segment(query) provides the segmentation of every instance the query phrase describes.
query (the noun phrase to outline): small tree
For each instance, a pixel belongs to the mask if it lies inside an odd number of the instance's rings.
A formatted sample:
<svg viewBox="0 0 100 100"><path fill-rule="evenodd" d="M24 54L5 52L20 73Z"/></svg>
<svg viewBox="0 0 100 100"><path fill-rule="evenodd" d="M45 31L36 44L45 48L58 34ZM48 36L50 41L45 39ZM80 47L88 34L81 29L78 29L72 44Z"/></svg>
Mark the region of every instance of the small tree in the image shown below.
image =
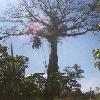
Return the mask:
<svg viewBox="0 0 100 100"><path fill-rule="evenodd" d="M13 96L14 95L20 92L19 91L20 86L19 88L20 83L23 79L25 76L24 77L25 73L25 68L29 67L27 66L28 58L23 56L18 56L18 55L14 57L12 57L12 56L8 54L7 49L7 47L6 46L2 46L0 43L0 95L5 94L10 96L11 95Z"/></svg>
<svg viewBox="0 0 100 100"><path fill-rule="evenodd" d="M80 80L81 78L83 78L83 75L82 75L84 73L84 70L82 70L79 65L76 64L73 66L72 67L69 67L69 66L65 67L64 71L66 76L65 78L65 83L66 85L65 86L66 86L65 89L66 91L69 91L69 92L76 91L78 87L80 89L81 85L78 83L78 80ZM68 87L66 88L66 87ZM67 83L67 84L66 83ZM75 89L76 89L76 90Z"/></svg>
<svg viewBox="0 0 100 100"><path fill-rule="evenodd" d="M80 91L81 86L78 81L79 79L83 78L83 75L81 75L85 72L76 64L74 66L70 67L69 66L65 67L64 71L63 73L59 72L53 73L49 75L46 83L46 87L44 88L46 88L45 93L48 98L47 100L52 99L55 97L63 97L65 94L67 98L68 95L72 95L74 93L78 93L79 95L79 91L81 94L81 89Z"/></svg>

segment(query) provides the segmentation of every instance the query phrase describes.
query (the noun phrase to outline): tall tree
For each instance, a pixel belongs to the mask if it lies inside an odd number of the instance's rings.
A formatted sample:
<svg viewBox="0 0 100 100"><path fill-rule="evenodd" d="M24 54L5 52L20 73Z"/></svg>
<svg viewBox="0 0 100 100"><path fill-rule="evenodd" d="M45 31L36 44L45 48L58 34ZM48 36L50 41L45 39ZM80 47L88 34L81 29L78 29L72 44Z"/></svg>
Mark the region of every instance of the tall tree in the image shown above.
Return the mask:
<svg viewBox="0 0 100 100"><path fill-rule="evenodd" d="M14 23L15 22L11 28L7 29L5 33L12 33L7 35L24 35L22 34L32 35L34 36L34 40L33 47L39 48L41 45L41 38L46 38L50 44L51 49L51 53L49 59L48 70L48 74L52 73L53 72L58 72L58 65L57 46L58 42L60 38L66 37L82 35L90 31L99 31L100 29L99 20L100 22L100 14L97 9L94 9L96 2L94 2L94 0L85 1L87 0L20 0L20 2L18 2L17 7L12 6L12 9L8 10L6 13L6 18L1 18L1 21L6 21ZM16 31L17 33L14 32Z"/></svg>

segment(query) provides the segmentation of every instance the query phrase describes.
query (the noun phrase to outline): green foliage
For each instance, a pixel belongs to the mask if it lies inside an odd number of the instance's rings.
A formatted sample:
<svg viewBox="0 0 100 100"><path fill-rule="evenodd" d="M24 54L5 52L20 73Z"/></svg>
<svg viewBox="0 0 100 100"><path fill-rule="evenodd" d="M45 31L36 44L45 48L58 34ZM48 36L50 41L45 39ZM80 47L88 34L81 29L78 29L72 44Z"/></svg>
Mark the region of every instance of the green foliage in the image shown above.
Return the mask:
<svg viewBox="0 0 100 100"><path fill-rule="evenodd" d="M73 91L73 88L76 88L75 92L76 91L78 90L76 89L80 89L81 86L78 82L79 79L83 78L82 74L84 73L84 70L81 69L80 66L79 67L76 63L74 66L70 67L69 66L65 67L64 71L65 75L64 76L64 80L62 81L66 82L64 84L65 87L64 87L66 91L71 91L69 92Z"/></svg>
<svg viewBox="0 0 100 100"><path fill-rule="evenodd" d="M61 73L59 72L55 73L53 73L49 75L46 81L46 85L45 89L46 87L45 92L45 96L48 98L52 97L51 98L51 99L55 97L60 96L61 91L63 91L63 84L62 80L63 78Z"/></svg>
<svg viewBox="0 0 100 100"><path fill-rule="evenodd" d="M38 49L41 47L42 43L39 37L34 37L32 48L35 49L33 48Z"/></svg>
<svg viewBox="0 0 100 100"><path fill-rule="evenodd" d="M82 73L84 73L84 70L81 69L79 65L75 64L74 66L70 67L69 66L65 67L64 71L65 73L66 75L67 73L67 76L73 79L78 79L83 78Z"/></svg>
<svg viewBox="0 0 100 100"><path fill-rule="evenodd" d="M0 80L0 99L3 95L4 96L15 98L16 96L16 100L22 100L22 98L25 100L30 100L34 99L37 100L37 98L50 98L51 96L51 99L57 97L61 97L63 91L63 94L70 93L74 92L73 91L73 87L78 88L80 87L80 85L77 80L78 79L82 78L84 76L80 75L84 72L76 63L73 67L67 67L64 69L64 73L59 72L51 73L47 78L47 79L43 77L43 74L45 73L38 73L32 74L29 76L25 77L25 70L28 66L27 67L28 58L23 56L19 56L17 55L14 57L10 56L7 51L7 47L5 46L0 45ZM21 99L19 99L20 97Z"/></svg>
<svg viewBox="0 0 100 100"><path fill-rule="evenodd" d="M94 66L98 68L100 71L100 49L94 49L93 52L93 56L97 61Z"/></svg>
<svg viewBox="0 0 100 100"><path fill-rule="evenodd" d="M30 100L35 99L33 100L38 100L38 98L42 98L40 100L43 98L44 94L43 95L45 88L45 77L44 79L43 74L39 73L34 73L36 74L33 74L24 78L21 82L20 87L19 95L23 98L28 98L25 100L29 100L30 98Z"/></svg>
<svg viewBox="0 0 100 100"><path fill-rule="evenodd" d="M12 94L16 92L17 92L17 88L18 88L21 81L24 77L25 73L25 68L29 67L27 66L28 58L23 56L19 56L17 55L14 57L13 57L9 55L8 56L7 47L5 46L0 45L0 56L1 54L0 59L0 94L7 94L11 93Z"/></svg>
<svg viewBox="0 0 100 100"><path fill-rule="evenodd" d="M73 91L77 93L77 92L80 93L81 93L81 89L80 91L81 86L77 80L82 78L83 77L82 74L83 73L85 72L80 68L80 65L79 67L76 63L73 67L69 67L69 66L64 69L64 73L59 72L53 73L50 74L47 79L46 85L45 89L46 87L46 89L45 93L46 91L46 96L49 97L56 98L54 97L59 97L66 94L68 95L73 93Z"/></svg>
<svg viewBox="0 0 100 100"><path fill-rule="evenodd" d="M96 10L99 11L100 11L100 0L96 0L95 7Z"/></svg>
<svg viewBox="0 0 100 100"><path fill-rule="evenodd" d="M93 52L93 57L96 59L100 59L100 49L94 49Z"/></svg>
<svg viewBox="0 0 100 100"><path fill-rule="evenodd" d="M7 55L7 47L6 46L2 46L0 43L0 52L1 56Z"/></svg>
<svg viewBox="0 0 100 100"><path fill-rule="evenodd" d="M100 24L99 22L96 26L97 29L100 30Z"/></svg>
<svg viewBox="0 0 100 100"><path fill-rule="evenodd" d="M0 40L2 40L8 36L0 36Z"/></svg>

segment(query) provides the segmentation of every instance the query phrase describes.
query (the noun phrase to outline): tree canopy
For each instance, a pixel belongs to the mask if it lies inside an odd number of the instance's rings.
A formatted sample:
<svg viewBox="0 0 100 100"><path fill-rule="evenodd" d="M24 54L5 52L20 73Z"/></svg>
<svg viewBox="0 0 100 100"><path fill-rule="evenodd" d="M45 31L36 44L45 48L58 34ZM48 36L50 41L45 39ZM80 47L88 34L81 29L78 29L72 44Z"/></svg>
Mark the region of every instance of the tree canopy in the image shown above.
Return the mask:
<svg viewBox="0 0 100 100"><path fill-rule="evenodd" d="M13 32L17 31L17 35L26 34L30 34L37 33L39 33L34 35L38 35L44 37L52 36L53 35L57 37L70 36L75 36L84 34L89 31L95 31L99 30L99 24L100 16L99 18L100 13L95 8L98 6L93 6L97 4L94 0L89 1L83 0L77 1L79 0L19 0L17 6L14 6L6 12L6 18L1 18L1 21L5 22L6 21L13 23L15 22L15 25L7 29L6 28L6 33L10 33L11 32L13 36L14 34ZM19 30L21 31L18 31Z"/></svg>

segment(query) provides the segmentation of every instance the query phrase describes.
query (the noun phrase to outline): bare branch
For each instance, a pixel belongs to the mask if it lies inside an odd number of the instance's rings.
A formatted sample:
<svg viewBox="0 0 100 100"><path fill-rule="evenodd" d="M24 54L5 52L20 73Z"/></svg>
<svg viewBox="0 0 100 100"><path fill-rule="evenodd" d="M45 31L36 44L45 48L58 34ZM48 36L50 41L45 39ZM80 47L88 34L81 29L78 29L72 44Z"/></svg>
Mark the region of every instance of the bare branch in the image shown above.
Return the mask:
<svg viewBox="0 0 100 100"><path fill-rule="evenodd" d="M21 2L19 2L19 7L12 7L12 10L7 12L7 16L4 20L0 19L1 22L6 22L16 23L20 23L26 27L24 28L28 27L27 28L26 32L19 32L19 35L23 34L27 34L29 31L29 34L33 32L31 31L34 30L34 26L31 25L39 23L38 25L40 28L42 24L43 29L45 26L48 31L52 30L52 31L61 33L61 32L65 34L66 31L66 36L74 36L84 34L89 31L96 31L96 26L99 22L100 21L100 17L96 15L96 11L93 11L91 8L91 7L93 4L93 2L88 2L85 0L75 1L77 0L21 0ZM72 32L69 35L68 33L67 35L68 31ZM56 34L57 37L58 33L57 33L53 34L55 35ZM60 34L59 37L63 35L61 34ZM96 16L96 17L93 18L93 16ZM40 30L37 32L41 32ZM84 30L84 32L81 31ZM97 19L98 17L98 21ZM13 33L12 35L14 35Z"/></svg>

